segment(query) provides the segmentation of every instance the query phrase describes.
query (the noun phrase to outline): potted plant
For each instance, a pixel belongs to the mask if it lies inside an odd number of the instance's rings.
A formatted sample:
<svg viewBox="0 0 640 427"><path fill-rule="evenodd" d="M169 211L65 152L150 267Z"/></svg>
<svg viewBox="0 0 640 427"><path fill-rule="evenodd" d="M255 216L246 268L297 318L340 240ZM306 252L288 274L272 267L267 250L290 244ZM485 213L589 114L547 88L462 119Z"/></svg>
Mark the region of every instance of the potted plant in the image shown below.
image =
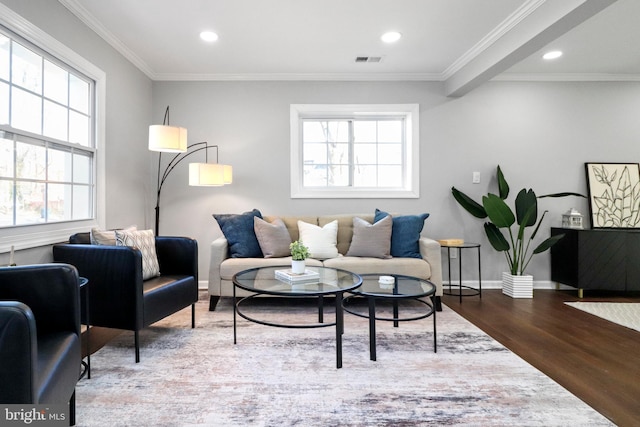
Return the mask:
<svg viewBox="0 0 640 427"><path fill-rule="evenodd" d="M478 203L452 186L452 193L456 201L466 210L474 216L481 219L488 218L484 225L484 229L491 246L499 252L504 252L510 272L503 274L503 292L513 297L532 297L532 288L533 280L532 276L524 274L529 263L535 254L543 253L564 237L564 234L552 236L546 239L533 249L531 244L537 233L547 211L544 211L538 221L537 199L547 197L584 196L580 194L567 192L537 196L532 189L522 189L517 195L515 202L515 214L505 201L509 194L509 186L505 178L499 165L497 171L498 195L490 193L482 197L482 204ZM532 232L527 233L528 227L534 227ZM521 285L522 278L526 279L526 285ZM503 234L502 229L506 229L507 235ZM521 291L522 286L527 290Z"/></svg>
<svg viewBox="0 0 640 427"><path fill-rule="evenodd" d="M296 240L290 244L290 250L292 258L292 272L296 274L303 274L305 271L305 261L310 255L308 248L300 241Z"/></svg>

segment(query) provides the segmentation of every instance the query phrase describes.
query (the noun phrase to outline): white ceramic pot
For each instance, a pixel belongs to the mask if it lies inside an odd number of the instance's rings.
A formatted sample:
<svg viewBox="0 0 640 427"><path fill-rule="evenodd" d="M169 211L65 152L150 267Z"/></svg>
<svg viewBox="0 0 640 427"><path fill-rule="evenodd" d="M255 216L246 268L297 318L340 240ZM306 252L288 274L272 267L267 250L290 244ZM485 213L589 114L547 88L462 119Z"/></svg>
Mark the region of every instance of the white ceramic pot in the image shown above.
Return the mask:
<svg viewBox="0 0 640 427"><path fill-rule="evenodd" d="M533 276L529 275L512 275L506 272L503 272L502 279L502 293L513 298L533 298Z"/></svg>
<svg viewBox="0 0 640 427"><path fill-rule="evenodd" d="M303 274L305 271L305 261L303 260L292 260L291 269L292 267L292 272L295 274Z"/></svg>

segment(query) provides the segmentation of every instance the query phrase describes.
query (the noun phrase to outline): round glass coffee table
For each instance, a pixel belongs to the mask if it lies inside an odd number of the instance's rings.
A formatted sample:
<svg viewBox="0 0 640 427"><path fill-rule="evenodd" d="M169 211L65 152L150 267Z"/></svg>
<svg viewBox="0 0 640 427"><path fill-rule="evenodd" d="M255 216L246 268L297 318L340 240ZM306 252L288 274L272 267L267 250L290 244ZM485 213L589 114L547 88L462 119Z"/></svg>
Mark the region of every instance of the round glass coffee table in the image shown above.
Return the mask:
<svg viewBox="0 0 640 427"><path fill-rule="evenodd" d="M234 344L237 344L236 325L236 315L255 323L270 326L286 328L305 328L336 327L336 350L337 368L342 368L342 335L344 331L343 293L352 291L361 285L363 279L358 275L345 270L322 267L307 267L308 271L317 273L317 277L293 281L276 278L276 270L289 270L290 266L255 268L242 271L233 276L234 315L233 319L234 335ZM258 319L243 312L242 308L243 304L257 297L265 295L284 298L293 297L309 297L318 299L318 323L302 324L296 325L277 323ZM324 296L335 296L335 307L336 317L335 322L325 323L323 317ZM251 294L243 297L237 297L236 292L237 288L247 291Z"/></svg>
<svg viewBox="0 0 640 427"><path fill-rule="evenodd" d="M436 327L436 311L435 306L431 299L427 300L422 298L435 296L436 286L430 281L410 276L396 275L362 274L362 286L349 292L353 295L344 298L343 303L344 311L357 316L369 319L370 349L370 360L376 361L376 320L393 321L395 328L402 321L410 321L433 317L433 335L434 353L437 352ZM398 304L399 300L413 300L425 306L425 310L413 314L409 317L400 317ZM376 315L376 300L386 300L392 302L393 311L391 317ZM349 305L358 298L367 298L368 312L364 310L358 311L357 307ZM380 277L393 277L392 283L380 283Z"/></svg>

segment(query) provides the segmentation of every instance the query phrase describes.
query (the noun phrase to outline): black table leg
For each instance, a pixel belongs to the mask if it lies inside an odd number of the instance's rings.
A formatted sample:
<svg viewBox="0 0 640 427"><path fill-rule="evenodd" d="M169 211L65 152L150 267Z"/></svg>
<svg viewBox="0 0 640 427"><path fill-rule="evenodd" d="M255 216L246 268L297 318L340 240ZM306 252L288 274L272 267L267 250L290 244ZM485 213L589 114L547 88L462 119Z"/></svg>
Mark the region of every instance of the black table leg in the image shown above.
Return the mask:
<svg viewBox="0 0 640 427"><path fill-rule="evenodd" d="M321 294L318 298L318 315L319 323L323 323L323 305L324 307L323 297Z"/></svg>
<svg viewBox="0 0 640 427"><path fill-rule="evenodd" d="M370 348L370 360L375 361L377 360L376 349L376 340L375 317L375 297L368 297L369 313L369 326Z"/></svg>
<svg viewBox="0 0 640 427"><path fill-rule="evenodd" d="M236 313L237 309L236 304L237 304L236 297L236 288L234 284L233 289L233 330L234 344L238 343L237 342L236 329Z"/></svg>
<svg viewBox="0 0 640 427"><path fill-rule="evenodd" d="M344 330L344 320L342 304L343 297L343 293L337 292L335 297L336 313L336 348L337 368L342 368L342 337Z"/></svg>

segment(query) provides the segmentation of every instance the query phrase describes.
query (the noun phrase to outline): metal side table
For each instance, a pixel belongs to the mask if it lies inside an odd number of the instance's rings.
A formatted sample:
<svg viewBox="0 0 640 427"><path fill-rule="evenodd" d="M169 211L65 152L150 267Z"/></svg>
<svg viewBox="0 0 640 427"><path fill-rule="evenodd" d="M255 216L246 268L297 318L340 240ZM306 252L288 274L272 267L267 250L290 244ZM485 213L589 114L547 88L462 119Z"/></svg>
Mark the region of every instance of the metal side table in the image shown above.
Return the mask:
<svg viewBox="0 0 640 427"><path fill-rule="evenodd" d="M459 296L460 304L462 301L462 297L472 296L476 296L482 297L481 262L481 256L480 251L481 245L478 243L461 243L463 244L443 245L441 246L447 249L448 273L448 290L442 292L447 295ZM463 262L462 257L463 251L467 249L477 249L478 265L478 280L479 286L476 288L462 284L462 266ZM451 249L456 249L458 252L458 265L459 269L458 282L458 288L457 292L452 286L451 273ZM467 290L467 292L463 292L463 288Z"/></svg>

